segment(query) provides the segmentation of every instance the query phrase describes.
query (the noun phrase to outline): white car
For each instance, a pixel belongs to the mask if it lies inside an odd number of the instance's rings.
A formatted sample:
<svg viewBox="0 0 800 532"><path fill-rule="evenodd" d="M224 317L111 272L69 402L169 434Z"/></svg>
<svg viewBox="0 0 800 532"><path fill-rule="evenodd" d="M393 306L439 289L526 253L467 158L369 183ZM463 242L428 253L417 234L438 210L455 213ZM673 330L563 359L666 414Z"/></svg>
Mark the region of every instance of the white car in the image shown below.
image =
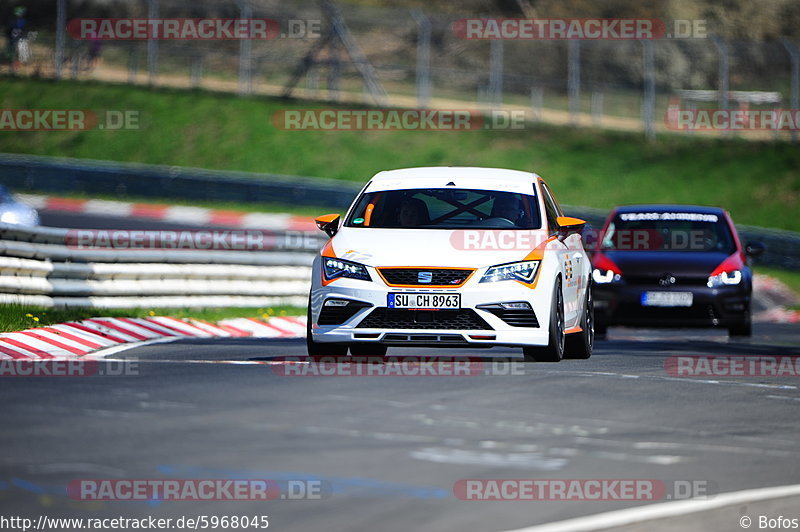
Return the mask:
<svg viewBox="0 0 800 532"><path fill-rule="evenodd" d="M591 267L582 243L583 220L565 216L545 182L535 173L492 168L432 167L382 171L366 184L342 220L338 213L317 217L317 226L331 237L314 260L309 305L307 342L309 355L370 355L385 355L388 346L453 347L521 346L526 361L558 361L564 358L587 358L592 354L594 324L590 277Z"/></svg>

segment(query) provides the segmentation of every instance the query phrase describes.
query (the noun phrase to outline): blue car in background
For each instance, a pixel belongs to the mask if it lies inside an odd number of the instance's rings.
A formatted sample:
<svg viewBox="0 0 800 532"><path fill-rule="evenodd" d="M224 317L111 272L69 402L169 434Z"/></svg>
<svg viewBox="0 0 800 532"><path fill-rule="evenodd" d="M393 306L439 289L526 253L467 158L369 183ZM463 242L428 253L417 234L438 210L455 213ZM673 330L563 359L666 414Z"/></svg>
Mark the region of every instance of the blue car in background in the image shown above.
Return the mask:
<svg viewBox="0 0 800 532"><path fill-rule="evenodd" d="M40 224L39 215L35 209L27 205L16 200L8 189L4 186L0 184L0 223L25 225L28 226L35 226Z"/></svg>

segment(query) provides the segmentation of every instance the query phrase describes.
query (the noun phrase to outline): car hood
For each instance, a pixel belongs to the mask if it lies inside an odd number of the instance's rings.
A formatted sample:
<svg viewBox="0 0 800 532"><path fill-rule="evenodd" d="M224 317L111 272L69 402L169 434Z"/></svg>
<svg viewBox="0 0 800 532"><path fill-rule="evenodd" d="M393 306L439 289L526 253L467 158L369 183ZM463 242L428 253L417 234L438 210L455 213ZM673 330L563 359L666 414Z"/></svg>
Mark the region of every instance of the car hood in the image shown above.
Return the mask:
<svg viewBox="0 0 800 532"><path fill-rule="evenodd" d="M455 230L342 228L331 241L334 253L339 257L372 266L449 267L465 267L478 268L522 260L538 245L547 240L547 233L542 230L511 231L507 230Z"/></svg>
<svg viewBox="0 0 800 532"><path fill-rule="evenodd" d="M621 270L623 275L640 275L668 273L676 275L708 275L728 257L729 253L719 252L701 252L697 251L687 252L652 251L602 251L604 255L613 261Z"/></svg>

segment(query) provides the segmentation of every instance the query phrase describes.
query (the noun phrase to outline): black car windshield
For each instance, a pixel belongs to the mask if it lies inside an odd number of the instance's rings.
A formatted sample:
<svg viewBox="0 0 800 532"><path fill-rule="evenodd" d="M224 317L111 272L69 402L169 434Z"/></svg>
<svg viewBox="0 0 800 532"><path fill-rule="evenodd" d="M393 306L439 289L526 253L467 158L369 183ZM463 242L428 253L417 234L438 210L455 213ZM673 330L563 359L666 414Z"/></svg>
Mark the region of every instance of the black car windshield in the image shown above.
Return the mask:
<svg viewBox="0 0 800 532"><path fill-rule="evenodd" d="M502 191L444 188L440 189L417 189L395 190L367 193L362 196L346 223L347 227L439 229L538 229L542 226L536 196Z"/></svg>
<svg viewBox="0 0 800 532"><path fill-rule="evenodd" d="M736 250L734 240L725 218L713 213L671 212L637 212L618 214L602 236L601 249L610 250L653 251L721 252L729 254Z"/></svg>

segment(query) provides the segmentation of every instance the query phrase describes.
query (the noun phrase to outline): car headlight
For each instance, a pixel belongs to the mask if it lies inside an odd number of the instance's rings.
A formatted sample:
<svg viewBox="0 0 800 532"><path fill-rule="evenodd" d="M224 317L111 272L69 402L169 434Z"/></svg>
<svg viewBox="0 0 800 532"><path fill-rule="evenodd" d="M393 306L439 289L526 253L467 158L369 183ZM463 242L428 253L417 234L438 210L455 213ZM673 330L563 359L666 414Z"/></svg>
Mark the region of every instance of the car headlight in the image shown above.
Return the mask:
<svg viewBox="0 0 800 532"><path fill-rule="evenodd" d="M595 268L592 273L592 277L595 283L600 284L606 284L618 282L622 281L622 276L618 273L616 273L612 270L606 270Z"/></svg>
<svg viewBox="0 0 800 532"><path fill-rule="evenodd" d="M479 283L512 280L521 281L527 283L531 283L535 277L539 266L540 261L525 261L493 266L488 269L481 279Z"/></svg>
<svg viewBox="0 0 800 532"><path fill-rule="evenodd" d="M323 257L322 261L323 269L323 274L326 280L331 280L343 277L368 281L372 280L365 266L361 264L356 263L336 258Z"/></svg>
<svg viewBox="0 0 800 532"><path fill-rule="evenodd" d="M707 286L711 288L727 285L738 285L742 280L742 274L740 270L735 270L728 272L723 272L717 275L713 275L708 278Z"/></svg>
<svg viewBox="0 0 800 532"><path fill-rule="evenodd" d="M20 222L19 216L15 212L11 211L7 211L0 215L0 222L11 224L16 224Z"/></svg>

